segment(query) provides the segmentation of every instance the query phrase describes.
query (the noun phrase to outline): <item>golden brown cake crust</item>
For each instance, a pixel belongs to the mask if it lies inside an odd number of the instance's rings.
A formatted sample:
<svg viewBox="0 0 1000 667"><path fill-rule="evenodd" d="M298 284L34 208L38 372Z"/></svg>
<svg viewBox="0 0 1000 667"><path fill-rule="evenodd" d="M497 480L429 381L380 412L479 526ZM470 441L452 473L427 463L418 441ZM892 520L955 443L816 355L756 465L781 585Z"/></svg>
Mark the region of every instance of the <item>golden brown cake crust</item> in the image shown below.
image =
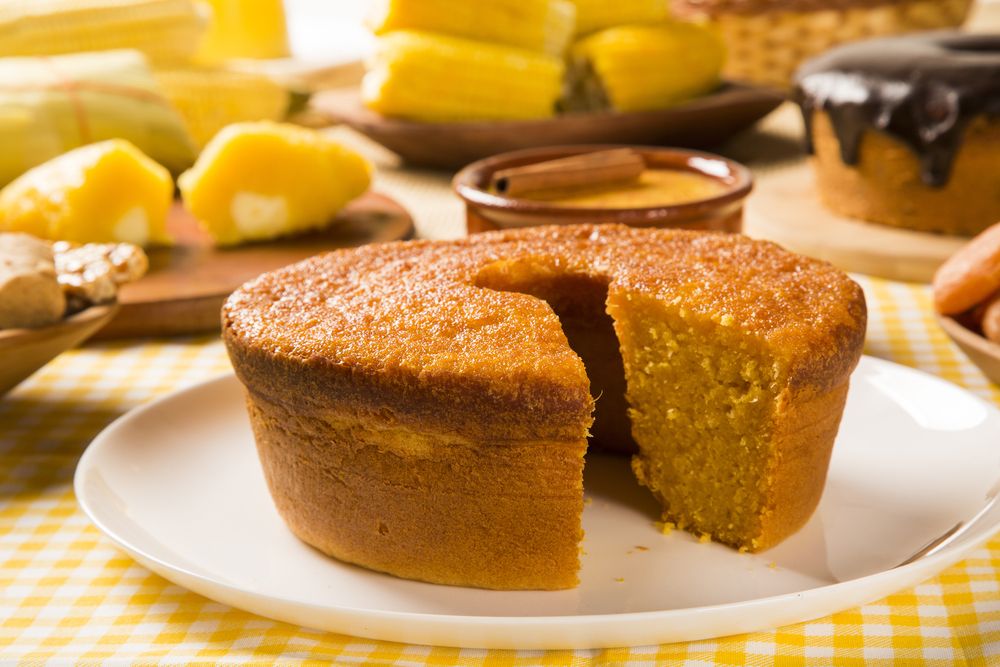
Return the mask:
<svg viewBox="0 0 1000 667"><path fill-rule="evenodd" d="M608 296L638 294L681 305L705 319L727 322L766 344L786 370L784 391L792 413L774 435L782 452L797 453L774 482L773 496L780 504L761 539L773 544L800 526L816 506L849 375L859 358L864 335L865 307L859 286L833 267L742 236L601 225L540 228L491 233L451 242L403 242L329 253L260 277L233 293L223 309L224 338L237 374L246 388L258 449L275 503L292 530L306 542L338 558L402 576L434 582L495 588L565 588L575 584L582 508L582 465L594 403L583 363L571 348L552 306L533 295L486 288L528 266L532 280L563 276L582 285L607 284ZM554 304L561 313L574 313L573 295L588 290L564 291L565 302Z"/></svg>
<svg viewBox="0 0 1000 667"><path fill-rule="evenodd" d="M787 252L776 245L736 235L582 225L490 233L452 242L404 242L329 253L262 276L232 294L223 311L224 336L236 354L248 362L290 369L310 368L310 378L286 378L291 382L321 382L346 392L344 399L370 400L361 387L365 380L405 401L421 419L434 419L433 408L445 393L468 405L470 425L478 424L476 392L488 392L491 409L522 411L526 403L543 412L542 423L549 424L553 415L578 412L576 388L584 373L567 381L562 370L576 359L551 308L541 300L522 294L476 288L476 274L490 263L519 257L549 263L560 272L585 274L609 281L609 290L639 291L666 300L680 299L687 307L714 319L728 314L746 333L760 337L788 356L793 381L831 388L852 371L864 332L856 326L865 316L858 286L831 265ZM441 395L408 394L406 390L432 377ZM538 425L511 426L517 432L538 435ZM518 384L520 378L531 378L533 387Z"/></svg>

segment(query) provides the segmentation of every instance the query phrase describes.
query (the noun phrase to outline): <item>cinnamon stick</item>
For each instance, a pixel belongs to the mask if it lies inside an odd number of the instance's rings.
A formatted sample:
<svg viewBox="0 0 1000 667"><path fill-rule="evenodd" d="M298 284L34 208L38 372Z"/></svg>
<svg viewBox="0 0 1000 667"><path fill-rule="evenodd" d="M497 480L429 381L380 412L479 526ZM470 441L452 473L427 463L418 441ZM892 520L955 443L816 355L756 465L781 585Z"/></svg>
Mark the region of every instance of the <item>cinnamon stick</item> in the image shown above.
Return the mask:
<svg viewBox="0 0 1000 667"><path fill-rule="evenodd" d="M494 173L491 179L492 190L500 194L515 197L526 193L556 189L583 188L636 181L645 169L645 162L641 154L630 148L605 150L500 170Z"/></svg>

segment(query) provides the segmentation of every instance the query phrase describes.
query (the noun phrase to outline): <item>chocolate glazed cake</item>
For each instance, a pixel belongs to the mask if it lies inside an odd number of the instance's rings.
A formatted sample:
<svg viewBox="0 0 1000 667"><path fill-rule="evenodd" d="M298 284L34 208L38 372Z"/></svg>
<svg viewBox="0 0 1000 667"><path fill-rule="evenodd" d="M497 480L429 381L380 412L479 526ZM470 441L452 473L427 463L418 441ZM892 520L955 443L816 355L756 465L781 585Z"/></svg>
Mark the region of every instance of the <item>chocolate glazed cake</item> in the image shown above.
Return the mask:
<svg viewBox="0 0 1000 667"><path fill-rule="evenodd" d="M807 62L796 73L795 97L802 108L810 150L814 153L818 185L823 202L837 214L916 230L974 235L1000 219L1000 35L973 35L947 31L859 42L837 48Z"/></svg>

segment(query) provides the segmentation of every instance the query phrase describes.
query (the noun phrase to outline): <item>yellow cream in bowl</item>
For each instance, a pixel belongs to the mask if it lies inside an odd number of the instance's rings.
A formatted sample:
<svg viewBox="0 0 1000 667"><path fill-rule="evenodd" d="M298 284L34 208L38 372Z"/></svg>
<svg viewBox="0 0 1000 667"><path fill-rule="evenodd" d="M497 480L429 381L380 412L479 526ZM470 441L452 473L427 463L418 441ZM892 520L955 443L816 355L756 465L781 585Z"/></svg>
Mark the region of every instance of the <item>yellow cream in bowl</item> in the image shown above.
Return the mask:
<svg viewBox="0 0 1000 667"><path fill-rule="evenodd" d="M585 189L577 188L540 191L525 197L567 207L621 209L656 207L687 203L717 196L727 190L727 186L719 181L692 172L670 169L646 169L637 181Z"/></svg>

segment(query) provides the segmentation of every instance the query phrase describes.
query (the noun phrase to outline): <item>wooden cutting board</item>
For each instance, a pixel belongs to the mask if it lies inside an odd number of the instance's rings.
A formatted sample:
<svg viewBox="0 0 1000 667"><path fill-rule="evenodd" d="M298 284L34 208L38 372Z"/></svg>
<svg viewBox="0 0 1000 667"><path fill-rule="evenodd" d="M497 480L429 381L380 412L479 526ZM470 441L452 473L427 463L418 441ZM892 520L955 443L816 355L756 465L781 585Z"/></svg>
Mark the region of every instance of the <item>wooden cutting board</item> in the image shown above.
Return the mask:
<svg viewBox="0 0 1000 667"><path fill-rule="evenodd" d="M413 232L413 220L405 209L387 196L376 193L367 193L347 206L328 229L275 241L251 244L230 248L216 248L191 215L178 202L170 213L168 228L177 240L176 246L149 249L150 270L144 278L123 288L119 296L120 310L113 320L94 337L100 339L155 335L168 335L215 331L220 327L220 309L226 297L241 284L263 273L326 251L409 238Z"/></svg>
<svg viewBox="0 0 1000 667"><path fill-rule="evenodd" d="M807 162L763 173L759 177L745 207L744 233L751 237L772 240L793 251L828 261L844 270L900 281L929 282L939 265L967 242L967 238L919 232L870 223L839 216L826 209L820 202L811 168Z"/></svg>

